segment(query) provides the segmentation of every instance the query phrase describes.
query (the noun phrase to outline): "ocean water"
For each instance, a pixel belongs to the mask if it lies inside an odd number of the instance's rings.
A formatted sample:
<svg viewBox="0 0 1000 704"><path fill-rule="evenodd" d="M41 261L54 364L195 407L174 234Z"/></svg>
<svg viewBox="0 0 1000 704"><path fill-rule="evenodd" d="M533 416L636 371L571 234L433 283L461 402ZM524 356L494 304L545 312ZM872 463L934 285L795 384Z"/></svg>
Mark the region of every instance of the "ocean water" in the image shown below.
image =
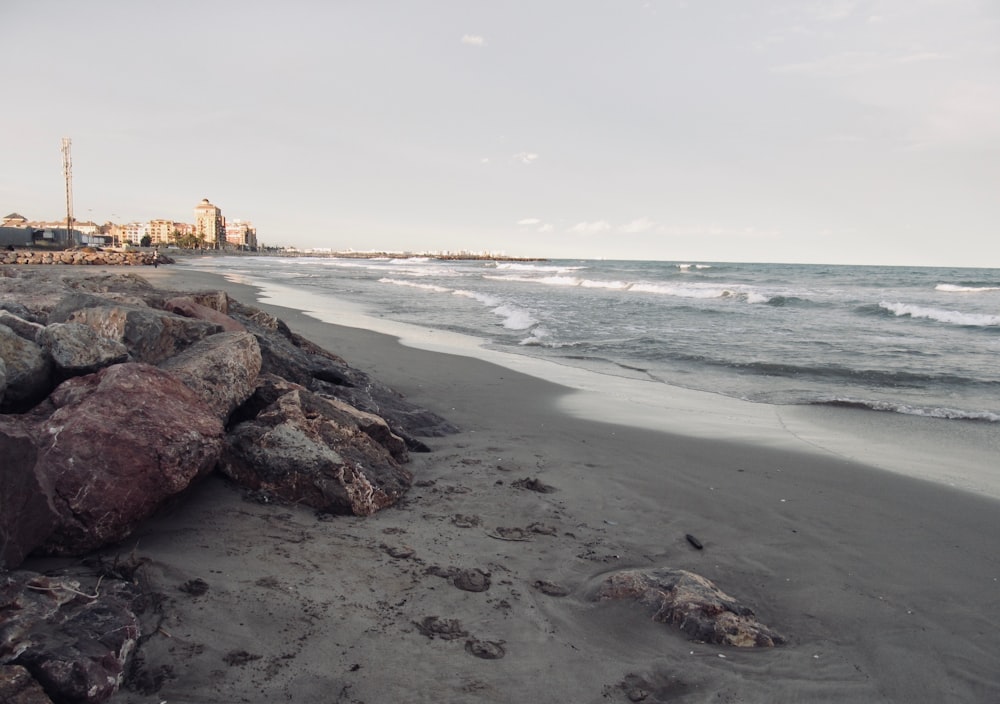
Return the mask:
<svg viewBox="0 0 1000 704"><path fill-rule="evenodd" d="M542 357L593 371L721 394L759 403L845 405L896 413L1000 424L1000 269L576 260L526 262L443 261L430 258L390 259L225 256L191 260L190 266L208 268L250 283L292 286L329 299L332 310L341 299L362 305L370 315L432 329L452 331L479 338L484 346L516 354Z"/></svg>

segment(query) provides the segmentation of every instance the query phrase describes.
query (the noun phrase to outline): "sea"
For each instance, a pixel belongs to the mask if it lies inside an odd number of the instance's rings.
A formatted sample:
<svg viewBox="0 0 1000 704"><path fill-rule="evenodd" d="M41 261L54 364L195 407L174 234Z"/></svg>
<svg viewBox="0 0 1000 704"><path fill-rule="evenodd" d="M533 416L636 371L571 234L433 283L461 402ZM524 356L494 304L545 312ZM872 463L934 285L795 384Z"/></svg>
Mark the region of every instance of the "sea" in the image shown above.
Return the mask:
<svg viewBox="0 0 1000 704"><path fill-rule="evenodd" d="M389 258L245 256L216 256L187 260L190 267L203 267L253 285L292 287L329 302L331 311L347 301L377 318L472 336L485 348L558 362L600 373L714 393L762 404L844 406L963 422L1000 423L1000 269L700 262L579 260L514 261L446 260L431 257Z"/></svg>

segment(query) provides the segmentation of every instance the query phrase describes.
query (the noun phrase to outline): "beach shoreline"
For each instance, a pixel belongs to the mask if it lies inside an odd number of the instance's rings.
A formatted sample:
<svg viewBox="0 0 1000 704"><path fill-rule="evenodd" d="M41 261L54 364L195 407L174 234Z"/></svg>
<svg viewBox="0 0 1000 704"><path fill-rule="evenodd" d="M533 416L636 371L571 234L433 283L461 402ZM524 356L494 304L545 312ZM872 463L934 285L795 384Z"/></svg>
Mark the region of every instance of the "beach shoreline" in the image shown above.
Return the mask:
<svg viewBox="0 0 1000 704"><path fill-rule="evenodd" d="M801 447L722 436L709 437L603 422L566 409L575 394L568 387L476 358L420 349L373 331L336 325L259 298L259 289L201 270L165 267L140 273L159 288L224 291L277 315L295 331L460 426L458 435L427 440L433 452L412 457L416 484L402 504L372 517L324 519L295 508L254 504L215 478L144 526L127 547L147 558L150 580L170 596L164 632L144 645L146 663L171 669L157 693L122 692L115 701L627 701L638 686L649 701L988 701L1000 688L994 663L1000 637L988 624L997 616L1000 570L992 541L1000 524L1000 504L991 497L872 468L842 454ZM759 618L789 639L782 648L746 650L695 643L635 608L588 603L588 585L611 570L634 566L683 568L701 574L755 610ZM504 644L505 658L487 661L471 655L457 642L425 637L414 624L429 616L454 619L478 639ZM462 592L434 574L432 567L477 568L491 574L493 585L483 593ZM496 527L545 527L522 542L495 539ZM195 599L176 587L194 578L204 579L211 589ZM557 598L532 588L539 580L565 585L569 596ZM534 478L556 490L539 494L515 483ZM239 650L249 658L229 665L226 657ZM685 535L696 535L704 550L693 549ZM853 449L860 457L870 450L862 442ZM802 428L822 425L800 417Z"/></svg>

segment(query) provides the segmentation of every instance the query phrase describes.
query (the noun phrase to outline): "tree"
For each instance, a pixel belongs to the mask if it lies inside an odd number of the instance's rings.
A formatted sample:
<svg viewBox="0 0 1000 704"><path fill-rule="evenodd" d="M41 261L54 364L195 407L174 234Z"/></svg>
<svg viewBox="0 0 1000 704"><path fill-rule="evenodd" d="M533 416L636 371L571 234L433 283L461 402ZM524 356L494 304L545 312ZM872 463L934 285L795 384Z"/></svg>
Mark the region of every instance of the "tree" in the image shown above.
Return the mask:
<svg viewBox="0 0 1000 704"><path fill-rule="evenodd" d="M141 238L140 242L140 246L145 247L149 247L152 242L151 236L147 234Z"/></svg>

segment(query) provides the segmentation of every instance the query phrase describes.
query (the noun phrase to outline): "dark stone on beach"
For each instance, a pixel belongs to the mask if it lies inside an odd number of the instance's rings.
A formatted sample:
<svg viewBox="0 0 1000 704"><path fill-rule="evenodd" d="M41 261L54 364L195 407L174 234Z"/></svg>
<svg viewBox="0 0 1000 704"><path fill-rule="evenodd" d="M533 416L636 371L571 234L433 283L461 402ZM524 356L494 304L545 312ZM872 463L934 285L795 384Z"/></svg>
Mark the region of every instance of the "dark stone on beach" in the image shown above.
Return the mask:
<svg viewBox="0 0 1000 704"><path fill-rule="evenodd" d="M53 503L60 523L43 547L45 552L74 556L125 539L140 521L148 517L166 500L211 471L222 448L223 432L221 421L198 396L174 376L149 365L131 363L112 366L92 375L74 378L60 385L37 412L44 415L38 432L41 443L35 473L51 487Z"/></svg>
<svg viewBox="0 0 1000 704"><path fill-rule="evenodd" d="M691 534L686 534L685 538L692 546L698 550L702 550L704 546L703 545L700 540Z"/></svg>
<svg viewBox="0 0 1000 704"><path fill-rule="evenodd" d="M5 386L0 404L0 412L23 412L42 400L52 387L50 358L41 347L34 342L20 337L11 328L0 324L0 359L4 360L5 372Z"/></svg>
<svg viewBox="0 0 1000 704"><path fill-rule="evenodd" d="M482 592L488 590L491 584L490 575L476 568L462 569L452 577L451 581L454 586L464 591L475 592Z"/></svg>
<svg viewBox="0 0 1000 704"><path fill-rule="evenodd" d="M468 637L468 632L463 629L461 622L455 619L446 619L436 616L427 616L422 621L414 623L420 633L431 639L438 638L445 640L453 640Z"/></svg>
<svg viewBox="0 0 1000 704"><path fill-rule="evenodd" d="M7 704L52 704L52 702L38 683L25 668L19 665L0 666L0 702Z"/></svg>
<svg viewBox="0 0 1000 704"><path fill-rule="evenodd" d="M466 651L478 658L485 659L500 659L504 657L506 653L502 643L491 641L486 641L475 639L466 641L465 647Z"/></svg>
<svg viewBox="0 0 1000 704"><path fill-rule="evenodd" d="M254 393L261 364L261 354L256 338L248 332L225 332L210 336L195 343L183 351L169 358L158 366L177 376L190 388L224 421Z"/></svg>
<svg viewBox="0 0 1000 704"><path fill-rule="evenodd" d="M49 498L49 490L41 484L35 470L38 453L33 423L17 416L0 416L0 455L4 464L0 476L0 568L13 569L19 566L30 553L47 539L57 525L57 516Z"/></svg>
<svg viewBox="0 0 1000 704"><path fill-rule="evenodd" d="M533 491L540 493L552 493L556 491L555 488L542 482L542 481L536 478L524 478L513 482L512 485L518 488Z"/></svg>
<svg viewBox="0 0 1000 704"><path fill-rule="evenodd" d="M45 326L33 321L33 317L30 312L22 306L16 306L18 310L23 311L23 315L18 315L6 310L0 310L0 325L4 325L8 327L16 334L26 340L36 341L37 335Z"/></svg>
<svg viewBox="0 0 1000 704"><path fill-rule="evenodd" d="M541 580L537 580L533 583L533 587L544 594L556 597L563 597L569 595L570 590L558 584L549 581Z"/></svg>
<svg viewBox="0 0 1000 704"><path fill-rule="evenodd" d="M624 570L612 573L600 579L590 590L590 599L594 601L617 600L635 600L653 611L653 620L675 626L694 640L717 644L741 647L769 647L785 643L784 637L757 621L753 611L720 590L710 581L701 576L684 570L661 568L644 570Z"/></svg>
<svg viewBox="0 0 1000 704"><path fill-rule="evenodd" d="M195 578L187 581L178 587L179 590L192 596L201 596L208 592L209 588L209 584L204 580L199 578Z"/></svg>
<svg viewBox="0 0 1000 704"><path fill-rule="evenodd" d="M136 647L140 634L139 622L131 607L133 593L130 586L119 582L103 584L90 595L75 580L47 577L31 572L14 572L0 578L0 665L22 666L55 702L96 703L106 701L121 685L127 660Z"/></svg>
<svg viewBox="0 0 1000 704"><path fill-rule="evenodd" d="M263 379L249 405L264 407L253 418L238 423L230 430L219 466L223 473L244 486L272 494L283 500L334 513L369 515L398 501L412 483L412 474L399 463L407 459L405 442L393 435L381 418L361 411L335 399L327 399L286 381L269 377Z"/></svg>

